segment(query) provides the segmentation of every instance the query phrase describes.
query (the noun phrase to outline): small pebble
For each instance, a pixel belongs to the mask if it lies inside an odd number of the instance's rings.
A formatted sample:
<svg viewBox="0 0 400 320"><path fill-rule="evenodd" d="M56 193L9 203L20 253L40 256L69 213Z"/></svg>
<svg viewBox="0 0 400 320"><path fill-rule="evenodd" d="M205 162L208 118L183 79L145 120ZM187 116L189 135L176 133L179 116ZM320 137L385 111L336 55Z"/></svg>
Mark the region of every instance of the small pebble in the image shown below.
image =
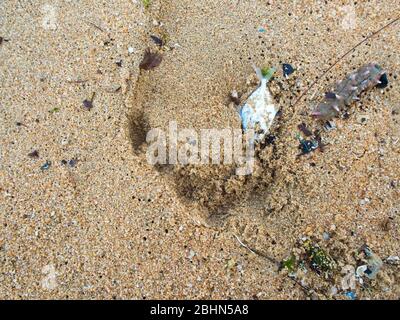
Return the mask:
<svg viewBox="0 0 400 320"><path fill-rule="evenodd" d="M83 102L83 105L86 109L91 110L93 107L93 102L90 100L85 99Z"/></svg>
<svg viewBox="0 0 400 320"><path fill-rule="evenodd" d="M46 163L41 166L41 170L43 171L48 170L51 166L51 161L46 161Z"/></svg>
<svg viewBox="0 0 400 320"><path fill-rule="evenodd" d="M62 138L60 144L61 142L61 145L65 146L66 145L70 142L69 141L68 137L64 137Z"/></svg>
<svg viewBox="0 0 400 320"><path fill-rule="evenodd" d="M327 132L335 130L337 128L335 123L332 121L327 121L324 125L323 127L326 132L327 130Z"/></svg>
<svg viewBox="0 0 400 320"><path fill-rule="evenodd" d="M347 298L348 298L352 300L355 300L356 298L356 293L351 291L347 292L344 294Z"/></svg>
<svg viewBox="0 0 400 320"><path fill-rule="evenodd" d="M68 165L71 167L75 167L77 163L78 160L76 159L72 159L68 161Z"/></svg>
<svg viewBox="0 0 400 320"><path fill-rule="evenodd" d="M314 140L301 140L299 148L302 150L303 154L307 154L315 150L319 147L319 145L318 141Z"/></svg>
<svg viewBox="0 0 400 320"><path fill-rule="evenodd" d="M156 36L152 35L150 36L154 43L160 47L161 47L165 44L164 43L162 39Z"/></svg>
<svg viewBox="0 0 400 320"><path fill-rule="evenodd" d="M357 118L357 122L360 124L366 124L368 122L369 118L369 116L367 115L358 115Z"/></svg>
<svg viewBox="0 0 400 320"><path fill-rule="evenodd" d="M190 260L196 255L195 250L194 252L191 248L188 255L188 259L190 259Z"/></svg>
<svg viewBox="0 0 400 320"><path fill-rule="evenodd" d="M240 103L240 101L238 93L236 90L233 90L231 93L230 97L231 98L229 99L237 105L241 104Z"/></svg>
<svg viewBox="0 0 400 320"><path fill-rule="evenodd" d="M398 256L391 256L387 258L386 261L389 264L396 265L400 264L400 257Z"/></svg>
<svg viewBox="0 0 400 320"><path fill-rule="evenodd" d="M78 161L77 159L72 159L70 160L62 160L61 163L63 165L67 165L72 168L75 167Z"/></svg>
<svg viewBox="0 0 400 320"><path fill-rule="evenodd" d="M283 69L283 73L285 77L287 77L292 74L293 74L295 70L294 69L290 64L284 64L282 65Z"/></svg>
<svg viewBox="0 0 400 320"><path fill-rule="evenodd" d="M28 157L35 159L39 158L39 152L36 150L32 151L32 152L28 154Z"/></svg>

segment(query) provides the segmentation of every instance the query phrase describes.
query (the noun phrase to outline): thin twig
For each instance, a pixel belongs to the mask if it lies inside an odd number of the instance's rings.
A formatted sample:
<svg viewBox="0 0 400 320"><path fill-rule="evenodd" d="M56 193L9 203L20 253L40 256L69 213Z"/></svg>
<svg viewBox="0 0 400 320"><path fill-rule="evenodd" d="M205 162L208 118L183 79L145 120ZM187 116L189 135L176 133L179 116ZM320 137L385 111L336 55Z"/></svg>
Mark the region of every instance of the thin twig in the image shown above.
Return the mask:
<svg viewBox="0 0 400 320"><path fill-rule="evenodd" d="M69 83L73 83L77 84L84 83L88 82L90 80L68 80L65 82Z"/></svg>
<svg viewBox="0 0 400 320"><path fill-rule="evenodd" d="M106 31L97 25L91 22L88 22L86 23L92 26L100 31L104 33L106 33Z"/></svg>
<svg viewBox="0 0 400 320"><path fill-rule="evenodd" d="M255 249L250 248L250 247L241 241L238 236L234 234L235 239L236 238L240 245L247 249L251 252L262 257L267 259L269 261L274 264L279 268L280 264L277 260L271 257L270 257L263 253Z"/></svg>
<svg viewBox="0 0 400 320"><path fill-rule="evenodd" d="M292 106L293 107L297 105L300 101L320 80L322 78L328 73L342 60L349 54L364 43L369 40L373 37L378 34L382 31L395 23L400 20L400 16L393 20L392 20L387 24L382 27L378 30L374 32L369 36L364 39L354 46L349 50L341 56L326 70L315 80L312 83L300 96L295 102Z"/></svg>
<svg viewBox="0 0 400 320"><path fill-rule="evenodd" d="M233 233L234 236L241 246L245 248L251 252L266 259L270 262L274 264L279 268L280 268L281 264L276 259L272 258L261 252L255 249L250 248L250 247L240 240L238 236L234 234ZM318 293L317 291L307 286L302 284L301 282L294 278L289 275L287 277L302 289L307 296L310 296L312 292L313 291L317 293ZM326 295L320 292L319 293L319 294L324 295L324 296Z"/></svg>
<svg viewBox="0 0 400 320"><path fill-rule="evenodd" d="M240 240L238 236L234 234L235 239L236 238L240 245L244 247L253 253L256 254L255 252Z"/></svg>

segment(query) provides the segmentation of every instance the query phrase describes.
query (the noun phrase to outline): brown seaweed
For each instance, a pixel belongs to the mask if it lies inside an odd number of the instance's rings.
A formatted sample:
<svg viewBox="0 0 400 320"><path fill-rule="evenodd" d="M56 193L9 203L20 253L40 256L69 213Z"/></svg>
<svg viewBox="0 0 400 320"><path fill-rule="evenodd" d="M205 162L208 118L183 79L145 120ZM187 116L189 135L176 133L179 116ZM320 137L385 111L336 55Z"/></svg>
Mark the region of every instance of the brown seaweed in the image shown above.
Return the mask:
<svg viewBox="0 0 400 320"><path fill-rule="evenodd" d="M158 53L154 52L151 52L148 48L145 52L143 59L139 66L141 70L142 69L145 70L149 70L153 69L157 67L161 64L162 60L162 55Z"/></svg>

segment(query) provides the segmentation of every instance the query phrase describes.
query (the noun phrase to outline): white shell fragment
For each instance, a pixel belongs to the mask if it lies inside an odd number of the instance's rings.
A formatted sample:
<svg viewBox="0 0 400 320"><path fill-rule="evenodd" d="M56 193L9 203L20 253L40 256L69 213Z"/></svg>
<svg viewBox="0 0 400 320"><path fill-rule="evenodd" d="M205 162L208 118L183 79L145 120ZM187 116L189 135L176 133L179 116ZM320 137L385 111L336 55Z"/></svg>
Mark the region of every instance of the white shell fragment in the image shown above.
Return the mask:
<svg viewBox="0 0 400 320"><path fill-rule="evenodd" d="M370 248L366 247L365 249L364 247L364 252L367 258L367 265L363 265L358 267L356 271L357 276L361 278L361 277L365 276L370 279L375 279L378 273L382 267L383 265L383 261L375 254L374 254Z"/></svg>
<svg viewBox="0 0 400 320"><path fill-rule="evenodd" d="M391 256L387 258L386 261L389 264L396 265L400 264L400 257L396 256Z"/></svg>
<svg viewBox="0 0 400 320"><path fill-rule="evenodd" d="M278 111L273 102L273 99L267 86L269 79L263 77L260 68L255 68L257 75L261 82L260 86L251 94L240 110L240 114L242 122L242 126L245 131L254 130L255 134L254 136L255 142L261 142L268 133Z"/></svg>

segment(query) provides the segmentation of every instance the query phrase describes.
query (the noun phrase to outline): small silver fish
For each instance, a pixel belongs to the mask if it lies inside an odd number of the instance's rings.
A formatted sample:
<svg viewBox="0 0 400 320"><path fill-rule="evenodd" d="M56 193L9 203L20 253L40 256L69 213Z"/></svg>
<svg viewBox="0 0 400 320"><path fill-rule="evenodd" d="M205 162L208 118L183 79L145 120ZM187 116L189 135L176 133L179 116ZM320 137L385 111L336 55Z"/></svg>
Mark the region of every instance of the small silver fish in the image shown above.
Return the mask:
<svg viewBox="0 0 400 320"><path fill-rule="evenodd" d="M245 131L254 130L255 132L254 138L255 142L261 142L268 133L276 116L278 109L275 105L272 97L267 85L271 75L268 78L263 76L260 68L253 66L260 81L260 85L249 97L240 110L240 115L242 122L242 126Z"/></svg>

